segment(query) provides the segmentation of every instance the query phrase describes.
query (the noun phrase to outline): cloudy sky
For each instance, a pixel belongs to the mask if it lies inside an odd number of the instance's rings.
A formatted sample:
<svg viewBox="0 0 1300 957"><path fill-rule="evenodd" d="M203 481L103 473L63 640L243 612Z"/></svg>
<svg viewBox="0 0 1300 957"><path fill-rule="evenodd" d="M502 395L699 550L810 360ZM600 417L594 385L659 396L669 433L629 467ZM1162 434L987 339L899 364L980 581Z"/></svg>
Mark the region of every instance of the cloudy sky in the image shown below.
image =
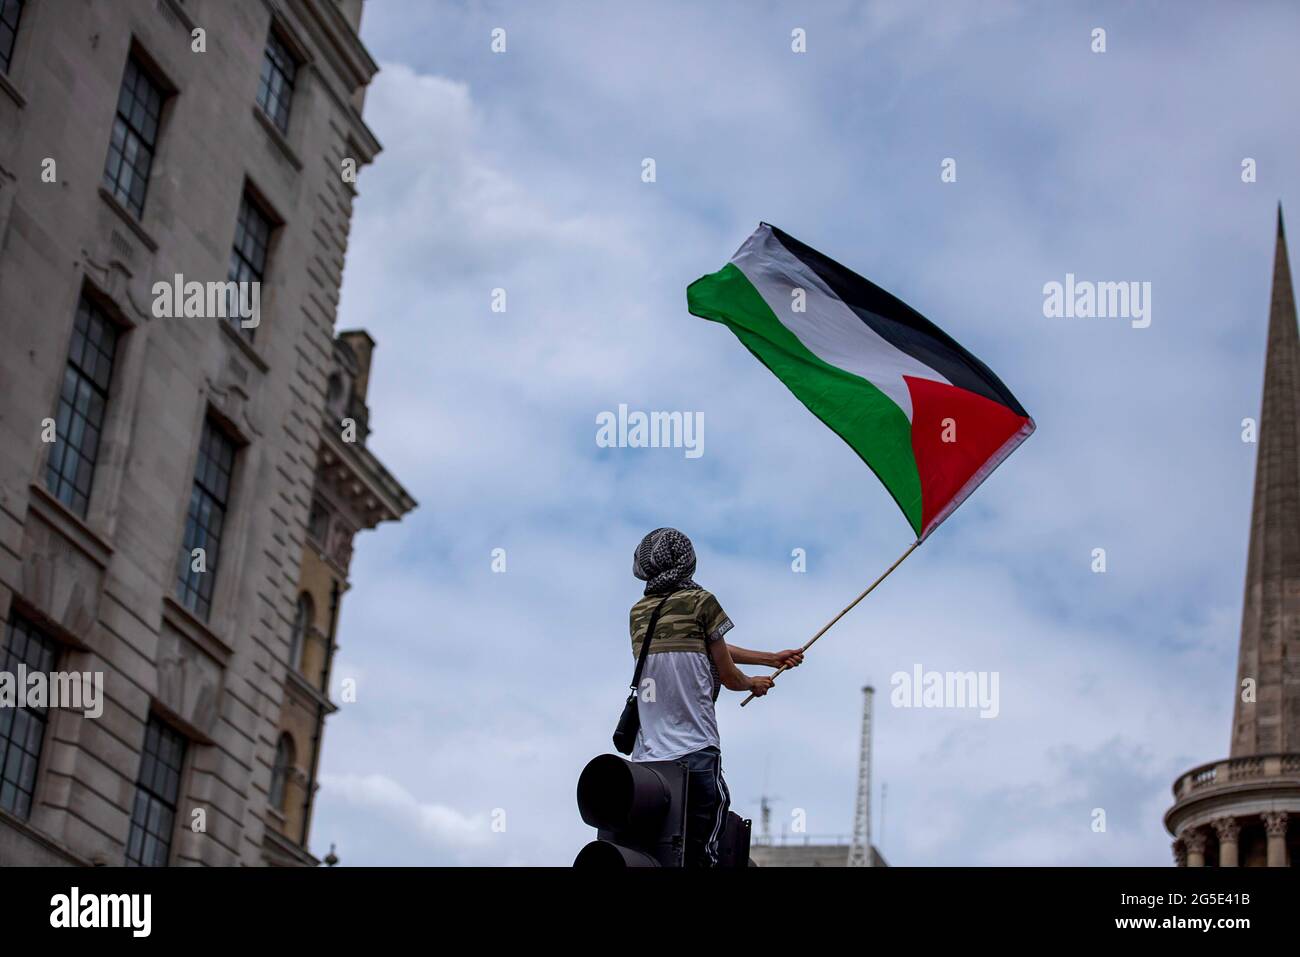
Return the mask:
<svg viewBox="0 0 1300 957"><path fill-rule="evenodd" d="M766 649L799 645L910 544L911 532L889 496L851 450L812 417L724 328L686 313L685 285L722 265L761 219L774 223L901 296L995 368L1038 422L1038 432L882 587L817 645L805 666L743 712L734 693L718 702L725 767L737 811L757 818L759 795L772 795L778 832L802 809L813 835L851 830L862 684L876 685L873 837L894 864L1170 864L1161 817L1178 773L1227 754L1255 446L1241 441L1241 419L1258 414L1277 201L1299 211L1297 9L1280 4L783 3L436 3L369 0L362 36L380 65L365 112L386 150L361 177L339 325L375 335L371 445L421 504L404 522L359 537L334 679L356 678L359 697L330 720L312 850L336 845L344 864L567 864L589 836L573 797L581 766L608 747L629 674L626 609L641 593L629 570L632 548L647 529L673 524L695 539L701 581L735 620L734 643ZM1043 285L1066 277L1152 283L1152 323L1043 317ZM890 707L890 676L914 669L998 672L1000 714ZM596 416L623 403L635 410L702 412L705 451L597 447ZM940 182L943 159L956 160L957 182ZM807 573L791 571L793 549L806 549ZM806 53L791 51L793 29L806 30ZM1246 157L1256 160L1257 183L1241 182ZM1091 52L1095 27L1106 29L1106 52ZM506 290L506 312L491 311L493 289ZM506 52L491 52L493 29L505 30ZM1106 549L1106 573L1092 571L1095 548ZM1094 808L1106 810L1106 832L1092 830Z"/></svg>

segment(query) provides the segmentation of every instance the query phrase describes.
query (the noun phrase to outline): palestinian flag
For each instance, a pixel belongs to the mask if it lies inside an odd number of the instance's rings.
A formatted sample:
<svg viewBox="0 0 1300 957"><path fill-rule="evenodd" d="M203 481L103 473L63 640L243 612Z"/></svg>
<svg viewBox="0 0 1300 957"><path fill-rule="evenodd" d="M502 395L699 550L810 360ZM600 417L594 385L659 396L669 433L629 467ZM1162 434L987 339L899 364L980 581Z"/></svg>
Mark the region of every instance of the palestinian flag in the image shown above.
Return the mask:
<svg viewBox="0 0 1300 957"><path fill-rule="evenodd" d="M889 491L922 541L1036 428L1033 420L997 376L983 363L914 309L860 276L765 222L752 234L724 268L689 285L687 295L690 313L723 324L812 412L858 452Z"/></svg>

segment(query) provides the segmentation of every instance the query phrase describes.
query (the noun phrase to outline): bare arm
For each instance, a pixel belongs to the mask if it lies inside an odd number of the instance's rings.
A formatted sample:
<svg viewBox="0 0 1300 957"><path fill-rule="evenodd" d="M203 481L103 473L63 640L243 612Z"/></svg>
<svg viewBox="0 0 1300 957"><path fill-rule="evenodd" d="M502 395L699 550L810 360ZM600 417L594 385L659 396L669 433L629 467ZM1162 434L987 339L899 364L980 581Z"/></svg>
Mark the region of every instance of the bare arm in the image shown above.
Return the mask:
<svg viewBox="0 0 1300 957"><path fill-rule="evenodd" d="M784 665L788 668L796 667L803 662L803 653L797 649L791 649L778 652L765 652L748 650L734 645L727 645L732 660L738 664L748 664L779 668Z"/></svg>
<svg viewBox="0 0 1300 957"><path fill-rule="evenodd" d="M730 690L753 693L757 696L763 696L772 685L772 679L765 677L750 677L742 673L737 667L729 646L725 641L719 639L709 643L709 652L723 685Z"/></svg>

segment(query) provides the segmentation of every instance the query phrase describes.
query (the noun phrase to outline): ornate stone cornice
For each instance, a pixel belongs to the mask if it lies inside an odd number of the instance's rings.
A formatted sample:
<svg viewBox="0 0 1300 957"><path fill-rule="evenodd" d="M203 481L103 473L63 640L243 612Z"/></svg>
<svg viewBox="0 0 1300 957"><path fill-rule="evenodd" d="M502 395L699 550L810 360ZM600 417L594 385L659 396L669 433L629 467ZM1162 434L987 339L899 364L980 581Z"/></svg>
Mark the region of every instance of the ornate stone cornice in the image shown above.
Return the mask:
<svg viewBox="0 0 1300 957"><path fill-rule="evenodd" d="M263 428L253 412L250 392L247 385L247 376L240 377L238 365L228 361L217 378L204 377L208 397L214 407L246 440L264 436Z"/></svg>
<svg viewBox="0 0 1300 957"><path fill-rule="evenodd" d="M84 271L101 293L110 299L118 314L119 318L131 325L148 322L152 317L152 310L141 305L135 287L135 275L128 265L119 258L109 256L106 261L101 261L91 252L83 248L81 254Z"/></svg>

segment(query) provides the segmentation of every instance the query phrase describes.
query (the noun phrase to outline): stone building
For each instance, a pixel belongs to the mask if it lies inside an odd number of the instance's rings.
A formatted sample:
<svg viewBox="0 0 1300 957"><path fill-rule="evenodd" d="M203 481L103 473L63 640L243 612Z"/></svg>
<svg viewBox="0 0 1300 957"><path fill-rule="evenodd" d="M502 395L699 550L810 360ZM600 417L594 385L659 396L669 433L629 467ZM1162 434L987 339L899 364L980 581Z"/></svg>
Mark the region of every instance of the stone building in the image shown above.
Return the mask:
<svg viewBox="0 0 1300 957"><path fill-rule="evenodd" d="M366 87L378 68L358 39L362 0L122 0L0 1L0 864L313 864L308 835L338 615L353 533L399 517L415 504L365 447L372 341L362 331L333 335L356 177L381 147L360 116ZM23 670L66 678L76 673L102 677L101 709L4 704L3 677Z"/></svg>
<svg viewBox="0 0 1300 957"><path fill-rule="evenodd" d="M1175 861L1184 866L1289 866L1300 854L1300 640L1300 428L1300 336L1281 212L1279 208L1251 529L1229 758L1196 767L1180 776L1173 786L1175 803L1165 814L1164 823L1172 836Z"/></svg>
<svg viewBox="0 0 1300 957"><path fill-rule="evenodd" d="M750 846L750 858L758 867L847 867L852 843L849 836L831 836L827 837L784 835L769 842L758 841ZM874 844L871 849L873 867L889 867Z"/></svg>
<svg viewBox="0 0 1300 957"><path fill-rule="evenodd" d="M316 864L306 850L324 720L335 708L329 697L332 659L337 647L337 623L341 596L347 588L353 540L357 530L374 528L379 522L398 520L417 504L365 446L369 416L366 400L374 342L367 333L358 330L341 333L334 343L334 367L327 380L326 406L318 451L314 491L307 526L307 546L302 555L288 661L272 777L267 853L271 864Z"/></svg>

